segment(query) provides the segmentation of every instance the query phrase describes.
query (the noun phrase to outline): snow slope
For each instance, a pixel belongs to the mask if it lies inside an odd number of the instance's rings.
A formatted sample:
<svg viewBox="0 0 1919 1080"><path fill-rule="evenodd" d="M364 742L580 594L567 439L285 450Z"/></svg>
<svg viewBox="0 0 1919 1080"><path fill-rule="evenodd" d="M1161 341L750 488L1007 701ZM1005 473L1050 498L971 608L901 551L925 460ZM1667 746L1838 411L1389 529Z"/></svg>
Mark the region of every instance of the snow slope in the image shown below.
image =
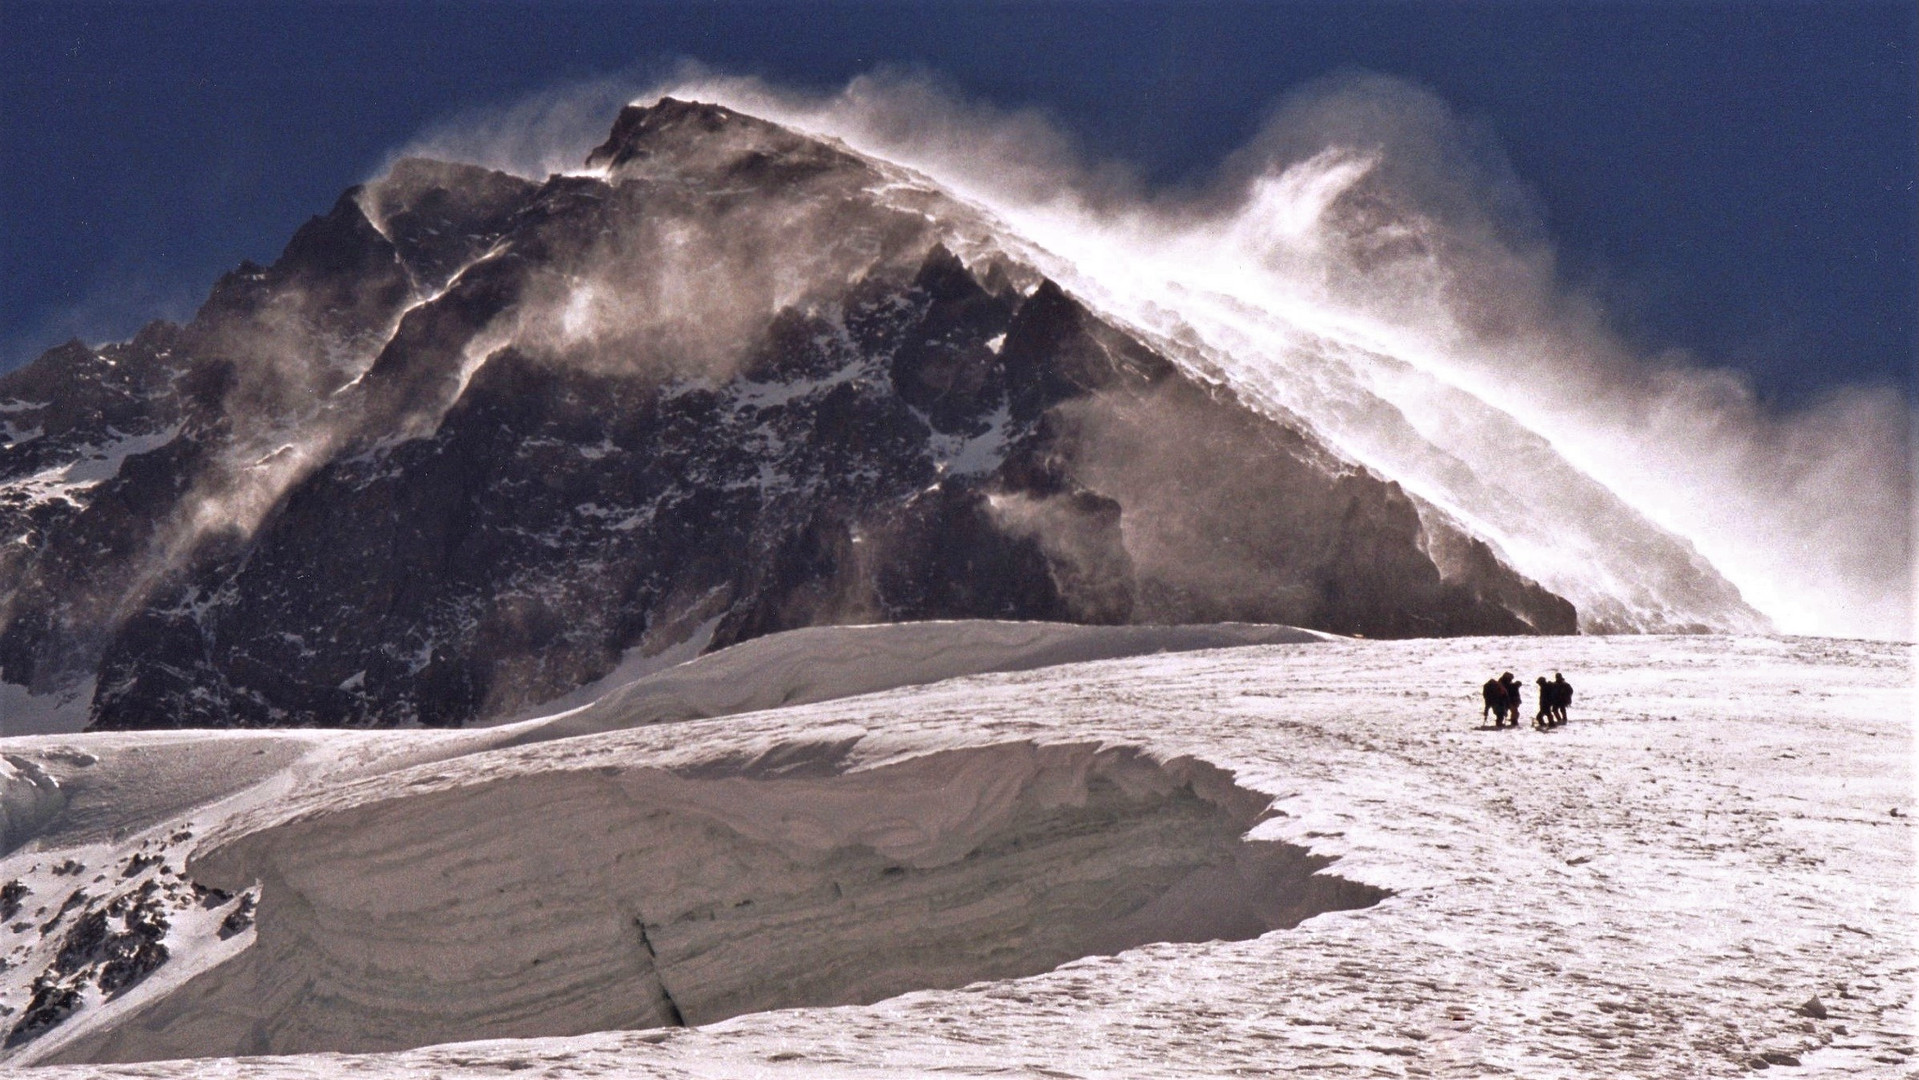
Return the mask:
<svg viewBox="0 0 1919 1080"><path fill-rule="evenodd" d="M748 642L619 687L605 688L586 707L566 710L524 727L516 742L571 736L672 720L688 720L826 700L989 671L1012 672L1062 664L1162 652L1180 652L1255 644L1297 644L1331 639L1331 635L1291 627L1232 623L1180 626L1069 626L1061 624L961 620L914 623L806 628Z"/></svg>
<svg viewBox="0 0 1919 1080"><path fill-rule="evenodd" d="M15 1016L84 913L128 888L198 899L173 911L166 962L107 1002L90 986L72 1017L8 1052L11 1064L288 1050L376 1051L460 1039L491 1039L388 1053L55 1068L37 1076L472 1076L1218 1076L1253 1070L1359 1075L1711 1076L1797 1061L1807 1073L1910 1076L1913 1039L1912 665L1908 646L1820 639L1669 637L1288 643L1130 656L913 683L1018 654L1006 627L938 624L766 639L760 664L716 655L647 678L565 718L476 731L108 735L6 739L8 807L30 764L62 787L64 805L33 817L0 872L32 889L7 925L3 1001ZM1525 677L1561 669L1578 688L1571 725L1553 732L1479 730L1476 683L1506 667ZM894 684L881 692L673 723L658 702L768 705L758 676L809 696ZM1034 639L1063 658L1109 648L1059 627ZM869 683L845 677L851 640L890 659ZM596 733L500 746L562 731L567 718ZM94 894L55 918L75 888Z"/></svg>

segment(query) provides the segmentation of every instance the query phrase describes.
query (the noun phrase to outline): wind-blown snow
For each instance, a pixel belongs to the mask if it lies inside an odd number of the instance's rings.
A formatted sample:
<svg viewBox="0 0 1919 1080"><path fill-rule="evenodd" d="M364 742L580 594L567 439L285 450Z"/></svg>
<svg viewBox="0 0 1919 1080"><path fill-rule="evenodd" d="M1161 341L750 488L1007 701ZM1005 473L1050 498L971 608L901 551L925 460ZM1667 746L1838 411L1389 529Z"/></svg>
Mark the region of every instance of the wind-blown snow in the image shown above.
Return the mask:
<svg viewBox="0 0 1919 1080"><path fill-rule="evenodd" d="M1243 250L1206 233L1154 241L1145 222L1105 229L1055 207L1020 207L985 200L972 208L986 220L990 236L973 242L1006 247L1111 321L1125 327L1202 379L1224 381L1266 414L1313 432L1345 457L1401 484L1422 501L1422 512L1464 524L1524 573L1574 602L1586 632L1706 629L1761 633L1771 626L1715 578L1693 546L1665 531L1563 455L1522 419L1522 404L1473 391L1398 335L1309 292L1275 287L1260 250ZM1318 197L1341 192L1366 173L1331 160L1328 176L1299 181L1320 195L1294 192L1309 205L1286 204L1276 196L1243 215L1255 224L1260 213L1304 217L1305 227L1320 228ZM976 186L959 190L989 200Z"/></svg>
<svg viewBox="0 0 1919 1080"><path fill-rule="evenodd" d="M780 1003L780 978L742 981L731 935L788 912L808 931L766 945L807 955L801 975L862 970L856 923L808 920L830 909L801 870L865 858L918 884L934 862L965 878L970 861L941 862L991 834L1068 842L1097 857L1045 860L975 895L978 905L1029 913L1028 934L1051 926L1048 866L1112 866L1111 855L1215 844L1139 840L1180 820L1231 843L1274 841L1308 849L1342 879L1394 893L1382 902L1236 941L1156 942L1038 972L825 1009L816 995L698 1027L468 1043L365 1058L326 1056L55 1069L59 1076L569 1076L598 1071L637 1076L1208 1076L1309 1070L1330 1075L1729 1076L1788 1061L1825 1076L1909 1076L1914 974L1911 658L1906 647L1815 638L1645 637L1324 642L1128 657L963 678L757 712L633 728L488 750L526 730L76 736L6 741L68 792L68 804L0 867L28 887L0 997L13 1010L83 904L54 919L71 890L106 888L143 849L202 887L260 886L257 925L223 941L181 921L165 940L175 956L120 999L121 1021L89 1006L13 1052L12 1065L161 1045L168 1032L239 1030L250 1010L262 1023L224 1053L254 1051L387 1000L365 1047L438 1037L457 988L433 989L432 970L477 972L473 1014L500 1018L466 1037L530 1030L538 1018L615 1006L546 986L537 970L576 956L642 976L649 942L666 988L742 988L704 1017ZM1479 730L1477 683L1502 668L1527 676L1562 669L1577 688L1570 725L1553 732ZM557 914L598 904L608 930L635 903L644 925L588 948ZM675 926L650 903L712 890L714 918ZM306 971L349 993L298 1004L270 971ZM1075 834L1043 807L1071 807L1079 790L1087 808L1133 806ZM174 994L170 964L195 964L258 935ZM640 867L588 872L621 851L645 849ZM1094 795L1102 768L1141 798ZM657 986L621 1006L666 1013ZM1264 894L1245 879L1213 891L1244 900ZM1270 798L1275 816L1244 828L1246 809ZM812 633L828 657L856 637ZM908 647L896 644L886 667L911 668ZM936 886L926 901L951 904L962 894ZM742 671L712 663L716 682Z"/></svg>
<svg viewBox="0 0 1919 1080"><path fill-rule="evenodd" d="M1109 320L1134 330L1190 369L1229 383L1256 406L1311 428L1347 455L1423 498L1431 511L1467 522L1518 569L1577 603L1587 630L1712 628L1736 633L1766 629L1755 620L1725 618L1724 597L1689 595L1693 562L1712 565L1771 623L1786 631L1905 638L1913 626L1910 403L1890 388L1847 387L1790 415L1767 408L1738 376L1681 358L1638 356L1585 297L1565 294L1524 186L1505 161L1431 93L1388 78L1353 74L1301 89L1200 193L1148 195L1075 158L1065 137L1031 114L993 114L908 78L858 77L837 93L814 96L692 69L657 90L725 105L843 143L893 171L876 193L911 211L939 188L979 213L971 223L938 216L963 259L1007 249Z"/></svg>

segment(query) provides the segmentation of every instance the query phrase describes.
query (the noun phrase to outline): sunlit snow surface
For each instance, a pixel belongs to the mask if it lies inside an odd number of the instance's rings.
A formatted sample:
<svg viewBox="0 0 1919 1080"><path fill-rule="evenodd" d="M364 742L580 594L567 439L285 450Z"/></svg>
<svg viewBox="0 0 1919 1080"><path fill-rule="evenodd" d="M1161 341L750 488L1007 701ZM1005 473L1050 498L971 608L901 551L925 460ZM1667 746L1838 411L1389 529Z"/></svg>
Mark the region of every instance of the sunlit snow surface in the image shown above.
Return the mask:
<svg viewBox="0 0 1919 1080"><path fill-rule="evenodd" d="M273 828L372 806L403 815L519 778L798 760L832 747L832 770L857 778L964 748L1103 744L1230 769L1239 787L1271 795L1278 812L1251 832L1337 858L1326 871L1394 893L1375 907L1327 913L1247 941L1143 946L1024 978L902 994L870 1005L752 1013L707 1026L465 1043L368 1056L316 1055L50 1069L45 1076L391 1076L1218 1076L1302 1071L1331 1076L1700 1076L1744 1074L1767 1053L1807 1074L1904 1077L1913 1072L1914 914L1912 671L1910 647L1820 638L1631 637L1377 642L1336 640L1134 656L959 679L704 720L682 720L487 750L538 731L542 721L470 732L272 732L41 737L5 740L11 786L41 769L61 784L59 799L22 791L14 837L36 837L0 862L0 879L23 878L34 890L4 935L9 1025L49 955L39 930L73 887L107 889L142 842L163 845L191 873ZM13 1056L15 1066L93 1045L168 1009L164 995L194 968L243 963L253 932L218 943L205 921L178 920L167 941L175 957L106 1010L90 1005ZM1478 682L1506 668L1525 679L1562 670L1578 689L1569 726L1553 732L1479 730ZM968 648L980 624L952 624L908 647L875 648L869 631L808 631L826 669L870 648L898 683L966 654L1005 663L1006 650ZM502 869L543 859L551 902L574 902L593 852L568 849L546 813L492 821L487 853ZM736 698L752 669L711 664ZM652 719L641 683L626 692L633 723ZM258 933L267 935L281 897L265 896ZM781 680L807 669L790 659L764 668ZM89 869L57 877L49 869L70 857ZM500 944L507 932L479 926L472 940ZM1053 628L1055 647L1088 629ZM1797 1011L1816 994L1827 1017ZM370 970L403 962L373 952Z"/></svg>

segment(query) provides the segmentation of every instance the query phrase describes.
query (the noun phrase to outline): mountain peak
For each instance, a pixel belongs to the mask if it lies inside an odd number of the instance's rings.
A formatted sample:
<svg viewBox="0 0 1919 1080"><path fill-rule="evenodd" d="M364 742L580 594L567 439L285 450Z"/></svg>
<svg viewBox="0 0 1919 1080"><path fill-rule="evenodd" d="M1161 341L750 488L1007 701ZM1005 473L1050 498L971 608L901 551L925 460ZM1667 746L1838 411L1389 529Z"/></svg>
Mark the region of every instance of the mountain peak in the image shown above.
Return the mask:
<svg viewBox="0 0 1919 1080"><path fill-rule="evenodd" d="M585 162L588 168L604 168L617 173L683 172L688 165L710 167L744 160L819 158L822 153L851 162L851 158L776 124L714 104L663 97L651 105L628 105L621 111L606 141L591 152Z"/></svg>
<svg viewBox="0 0 1919 1080"><path fill-rule="evenodd" d="M1601 629L1735 628L1756 617L1706 564L1596 489L1582 494L1630 543L1588 536L1650 586L1628 593L1597 569L1573 599L1525 576L1469 521L1322 441L1312 420L1358 401L1394 439L1402 413L1352 380L1267 412L1168 340L1148 339L1017 256L1024 243L950 198L842 146L713 104L669 99L625 108L590 159L600 175L535 182L471 166L406 159L303 228L274 265L230 274L189 326L106 352L58 353L0 383L0 536L37 539L0 548L0 684L66 692L92 682L98 727L461 724L504 717L598 681L633 652L720 647L780 630L835 623L973 618L1157 624L1267 622L1373 636L1548 633ZM1490 441L1547 453L1491 410L1466 415ZM1471 509L1493 484L1467 471L1431 484ZM1560 486L1584 477L1540 469Z"/></svg>
<svg viewBox="0 0 1919 1080"><path fill-rule="evenodd" d="M647 152L649 144L666 132L692 129L705 134L718 133L738 114L717 105L663 97L651 106L628 104L618 115L607 140L591 152L586 161L588 167L615 166Z"/></svg>

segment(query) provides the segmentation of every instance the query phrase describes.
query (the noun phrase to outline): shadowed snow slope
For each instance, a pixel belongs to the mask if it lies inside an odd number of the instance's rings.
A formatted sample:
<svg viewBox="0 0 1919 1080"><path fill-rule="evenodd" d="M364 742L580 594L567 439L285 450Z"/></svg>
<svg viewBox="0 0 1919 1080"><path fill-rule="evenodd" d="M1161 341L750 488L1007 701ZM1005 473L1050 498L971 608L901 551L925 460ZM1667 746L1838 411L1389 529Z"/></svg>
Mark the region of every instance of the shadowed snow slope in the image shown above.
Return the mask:
<svg viewBox="0 0 1919 1080"><path fill-rule="evenodd" d="M1073 958L1164 940L1245 939L1326 910L1374 904L1383 892L1313 873L1328 862L1291 845L1240 841L1268 800L1234 786L1221 770L1188 759L1160 765L1124 749L1018 743L940 753L865 772L839 772L846 745L793 743L743 761L722 758L679 769L535 771L296 818L205 854L188 867L197 882L236 891L261 883L257 941L243 955L61 1056L105 1060L396 1048L482 1036L533 1036L699 1023L779 1007L867 1003L910 990L1034 974Z"/></svg>
<svg viewBox="0 0 1919 1080"><path fill-rule="evenodd" d="M10 851L33 836L64 808L65 795L57 781L32 760L8 756L0 758L0 854Z"/></svg>
<svg viewBox="0 0 1919 1080"><path fill-rule="evenodd" d="M1906 1077L1914 1057L1912 665L1908 646L1814 638L1639 637L1334 641L1126 657L964 678L716 718L657 723L502 748L520 726L451 732L131 733L3 740L0 751L59 783L66 802L0 861L0 1008L17 1042L0 1053L6 1067L54 1063L46 1078L576 1077L1201 1077L1310 1070L1324 1076L1727 1077L1797 1061L1794 1075ZM1570 724L1552 732L1480 730L1477 684L1503 668L1529 678L1561 669L1577 687ZM491 1039L387 1053L82 1065L149 1054L409 1044L442 1037ZM751 681L717 653L704 669L721 682Z"/></svg>

